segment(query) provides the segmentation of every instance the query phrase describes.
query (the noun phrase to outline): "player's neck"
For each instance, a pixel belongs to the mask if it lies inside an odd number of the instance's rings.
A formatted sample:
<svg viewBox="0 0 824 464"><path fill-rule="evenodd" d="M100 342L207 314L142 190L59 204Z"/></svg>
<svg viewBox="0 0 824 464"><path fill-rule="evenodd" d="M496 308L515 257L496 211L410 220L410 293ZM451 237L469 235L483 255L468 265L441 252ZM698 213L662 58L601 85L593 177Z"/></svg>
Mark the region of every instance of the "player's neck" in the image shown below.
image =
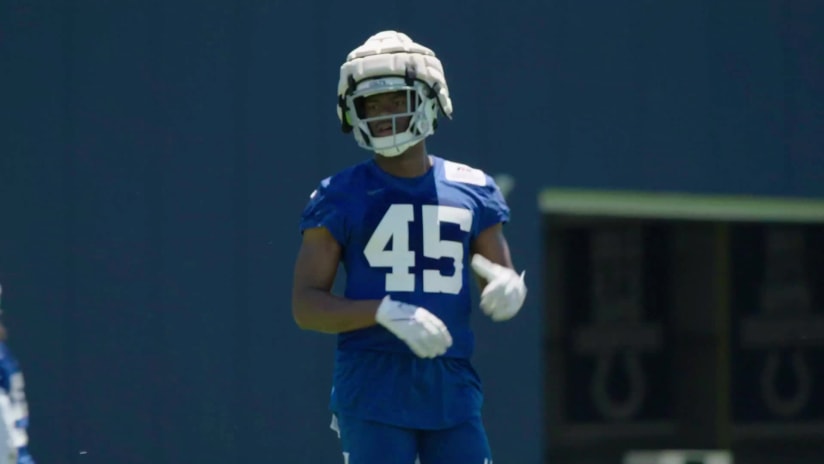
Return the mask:
<svg viewBox="0 0 824 464"><path fill-rule="evenodd" d="M379 168L396 177L405 177L410 178L422 176L428 172L432 164L430 159L427 154L425 144L422 142L411 147L401 155L391 158L378 155L375 155L375 161Z"/></svg>

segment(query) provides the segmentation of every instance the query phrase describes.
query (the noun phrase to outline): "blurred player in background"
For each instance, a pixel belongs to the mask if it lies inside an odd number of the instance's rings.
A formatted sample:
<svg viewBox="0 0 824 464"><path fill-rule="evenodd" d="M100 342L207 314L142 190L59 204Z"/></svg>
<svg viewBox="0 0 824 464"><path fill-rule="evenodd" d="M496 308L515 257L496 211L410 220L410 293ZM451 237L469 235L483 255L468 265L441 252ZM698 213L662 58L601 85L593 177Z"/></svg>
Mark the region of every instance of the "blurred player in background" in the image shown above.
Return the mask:
<svg viewBox="0 0 824 464"><path fill-rule="evenodd" d="M480 381L470 362L475 340L470 327L472 268L482 290L480 306L495 322L510 319L520 310L527 292L523 279L514 269L502 227L509 219L509 209L493 179L483 171L429 154L424 140L435 132L439 113L451 118L452 105L441 62L432 51L399 32L383 30L350 53L341 68L338 90L338 113L345 133L352 133L357 143L375 156L321 181L305 208L300 223L302 242L294 268L293 315L300 328L338 335L330 406L346 464L413 464L417 457L422 464L491 464L492 457L481 417L482 393ZM346 270L346 289L342 297L330 293L340 263Z"/></svg>
<svg viewBox="0 0 824 464"><path fill-rule="evenodd" d="M0 415L2 419L0 426L0 464L34 464L34 461L28 451L28 407L25 395L25 388L23 375L16 360L10 351L6 343L7 335L5 327L0 321ZM0 287L0 297L2 297L2 287Z"/></svg>

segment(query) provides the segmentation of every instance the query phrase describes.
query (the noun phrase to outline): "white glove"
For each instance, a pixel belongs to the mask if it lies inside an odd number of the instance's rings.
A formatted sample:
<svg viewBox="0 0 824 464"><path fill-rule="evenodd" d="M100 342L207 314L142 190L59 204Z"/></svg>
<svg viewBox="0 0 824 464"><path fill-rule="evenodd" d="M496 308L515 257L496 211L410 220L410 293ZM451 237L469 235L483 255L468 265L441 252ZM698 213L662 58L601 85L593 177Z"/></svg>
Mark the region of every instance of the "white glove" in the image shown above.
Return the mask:
<svg viewBox="0 0 824 464"><path fill-rule="evenodd" d="M480 305L484 313L491 317L495 322L507 320L515 316L521 308L528 292L523 280L525 271L519 275L512 269L496 264L479 254L472 256L471 265L474 271L481 277L486 280L487 284L481 294Z"/></svg>
<svg viewBox="0 0 824 464"><path fill-rule="evenodd" d="M444 323L436 316L424 308L393 300L387 295L380 304L376 314L376 321L406 343L417 356L423 358L433 358L444 354L452 344L452 338Z"/></svg>

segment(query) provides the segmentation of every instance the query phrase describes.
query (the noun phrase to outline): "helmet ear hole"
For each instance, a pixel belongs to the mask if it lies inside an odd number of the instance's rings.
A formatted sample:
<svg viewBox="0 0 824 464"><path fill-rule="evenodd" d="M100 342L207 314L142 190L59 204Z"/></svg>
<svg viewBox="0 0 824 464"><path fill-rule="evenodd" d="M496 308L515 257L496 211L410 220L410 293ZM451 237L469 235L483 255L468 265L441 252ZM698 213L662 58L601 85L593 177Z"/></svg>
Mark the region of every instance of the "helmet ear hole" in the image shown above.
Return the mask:
<svg viewBox="0 0 824 464"><path fill-rule="evenodd" d="M432 99L436 99L440 90L440 83L436 82L433 86L429 87L428 96L428 97Z"/></svg>
<svg viewBox="0 0 824 464"><path fill-rule="evenodd" d="M339 96L338 101L338 112L341 117L341 129L343 133L347 134L352 132L353 127L347 106L345 98Z"/></svg>

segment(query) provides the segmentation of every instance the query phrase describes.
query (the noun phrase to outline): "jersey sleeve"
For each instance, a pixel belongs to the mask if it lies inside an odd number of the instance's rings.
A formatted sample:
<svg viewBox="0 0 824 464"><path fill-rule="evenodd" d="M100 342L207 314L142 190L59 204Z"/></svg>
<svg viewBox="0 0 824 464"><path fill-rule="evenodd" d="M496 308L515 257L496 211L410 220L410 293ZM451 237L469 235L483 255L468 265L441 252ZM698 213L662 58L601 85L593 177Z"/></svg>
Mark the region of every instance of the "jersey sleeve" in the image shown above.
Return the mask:
<svg viewBox="0 0 824 464"><path fill-rule="evenodd" d="M487 181L481 192L481 207L479 223L479 232L500 223L506 224L510 219L510 209L506 202L500 189L491 176L486 175Z"/></svg>
<svg viewBox="0 0 824 464"><path fill-rule="evenodd" d="M301 235L307 229L319 227L325 227L340 244L345 243L346 231L346 219L341 206L334 191L330 187L330 179L328 178L322 181L315 191L313 191L307 204L302 213L299 226Z"/></svg>

